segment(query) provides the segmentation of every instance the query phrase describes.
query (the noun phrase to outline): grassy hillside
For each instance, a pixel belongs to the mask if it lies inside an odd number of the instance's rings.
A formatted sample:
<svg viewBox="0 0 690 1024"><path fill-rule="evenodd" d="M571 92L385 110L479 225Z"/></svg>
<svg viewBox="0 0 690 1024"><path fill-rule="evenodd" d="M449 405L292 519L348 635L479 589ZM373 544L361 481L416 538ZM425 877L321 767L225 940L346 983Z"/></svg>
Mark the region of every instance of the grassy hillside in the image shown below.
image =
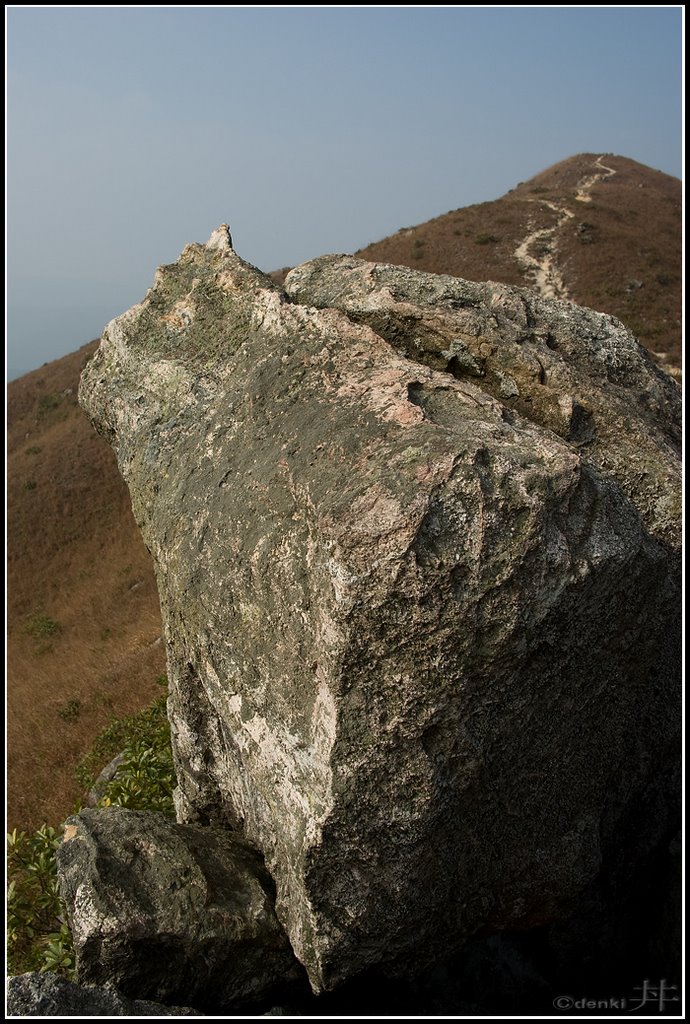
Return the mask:
<svg viewBox="0 0 690 1024"><path fill-rule="evenodd" d="M151 562L132 517L127 489L119 475L111 448L95 433L76 401L79 374L97 342L10 383L8 390L8 729L8 827L33 828L43 821L60 822L81 794L73 770L109 717L138 711L161 691L154 680L166 670L159 609Z"/></svg>

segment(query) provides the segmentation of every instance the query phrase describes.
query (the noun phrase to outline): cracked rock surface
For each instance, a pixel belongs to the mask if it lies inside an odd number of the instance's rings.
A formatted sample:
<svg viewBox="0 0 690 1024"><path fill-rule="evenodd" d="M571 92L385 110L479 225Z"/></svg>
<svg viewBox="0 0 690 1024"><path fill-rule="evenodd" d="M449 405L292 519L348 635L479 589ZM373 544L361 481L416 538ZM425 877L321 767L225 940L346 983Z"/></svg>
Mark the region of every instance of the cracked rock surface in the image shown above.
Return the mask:
<svg viewBox="0 0 690 1024"><path fill-rule="evenodd" d="M107 326L100 349L83 374L79 401L114 448L156 570L167 644L178 820L237 828L262 852L277 889L276 911L317 992L375 965L405 971L461 944L474 934L546 924L567 915L600 872L623 854L631 863L668 835L675 816L679 662L680 406L677 385L657 369L622 325L608 316L504 286L483 285L329 256L291 271L284 292L235 253L224 225L203 245L188 245L176 263L160 269L144 300Z"/></svg>

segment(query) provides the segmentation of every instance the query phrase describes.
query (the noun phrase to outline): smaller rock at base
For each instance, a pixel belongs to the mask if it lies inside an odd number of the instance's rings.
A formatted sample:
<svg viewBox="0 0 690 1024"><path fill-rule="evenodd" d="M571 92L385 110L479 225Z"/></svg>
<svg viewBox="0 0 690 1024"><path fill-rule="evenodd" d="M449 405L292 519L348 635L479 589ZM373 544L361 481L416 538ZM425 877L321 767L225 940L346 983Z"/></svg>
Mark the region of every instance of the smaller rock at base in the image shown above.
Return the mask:
<svg viewBox="0 0 690 1024"><path fill-rule="evenodd" d="M8 978L6 1011L8 1017L45 1016L183 1016L204 1016L192 1007L167 1006L147 1000L131 1000L123 997L114 987L82 986L52 973L31 972Z"/></svg>
<svg viewBox="0 0 690 1024"><path fill-rule="evenodd" d="M274 911L273 883L256 851L239 836L223 829L178 824L162 815L113 807L102 810L86 810L66 821L64 839L57 852L58 877L73 933L78 981L87 984L113 984L130 998L140 997L168 1003L193 1002L204 1010L243 1007L270 998L278 985L305 977Z"/></svg>

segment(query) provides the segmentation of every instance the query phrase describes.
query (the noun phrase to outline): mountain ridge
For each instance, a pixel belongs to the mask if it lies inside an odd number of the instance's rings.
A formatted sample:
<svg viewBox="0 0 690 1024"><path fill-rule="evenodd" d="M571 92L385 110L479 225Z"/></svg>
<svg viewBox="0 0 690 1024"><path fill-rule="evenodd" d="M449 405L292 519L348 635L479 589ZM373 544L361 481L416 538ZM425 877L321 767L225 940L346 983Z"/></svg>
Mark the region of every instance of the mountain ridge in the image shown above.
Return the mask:
<svg viewBox="0 0 690 1024"><path fill-rule="evenodd" d="M681 274L680 269L682 211L681 181L626 158L607 154L581 154L548 167L497 200L459 209L416 227L364 247L356 253L360 258L396 263L477 280L489 278L551 294L619 317L666 368L680 365ZM553 290L553 281L541 282L534 264L550 261L564 285ZM517 254L526 242L525 260Z"/></svg>
<svg viewBox="0 0 690 1024"><path fill-rule="evenodd" d="M677 179L625 157L586 152L553 164L496 199L452 210L421 224L402 228L391 235L360 248L354 255L360 258L478 281L491 280L536 290L542 295L567 299L621 319L667 371L678 377L681 360L681 259L682 185ZM289 267L269 275L281 285Z"/></svg>

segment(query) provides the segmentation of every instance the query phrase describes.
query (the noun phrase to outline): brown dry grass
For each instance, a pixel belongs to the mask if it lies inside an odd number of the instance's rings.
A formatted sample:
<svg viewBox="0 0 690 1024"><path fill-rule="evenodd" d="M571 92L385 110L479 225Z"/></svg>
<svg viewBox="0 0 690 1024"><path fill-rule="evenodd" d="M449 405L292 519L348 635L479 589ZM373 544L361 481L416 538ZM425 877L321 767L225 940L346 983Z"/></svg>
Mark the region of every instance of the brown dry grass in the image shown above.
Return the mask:
<svg viewBox="0 0 690 1024"><path fill-rule="evenodd" d="M132 517L127 489L119 475L111 448L98 437L75 402L80 371L96 343L10 383L8 391L8 684L7 696L8 792L8 827L33 828L42 821L61 822L81 794L73 773L76 765L110 717L138 711L161 692L155 680L165 669L159 607L151 562ZM60 625L57 634L33 636L26 632L37 615ZM78 715L68 716L78 701Z"/></svg>

